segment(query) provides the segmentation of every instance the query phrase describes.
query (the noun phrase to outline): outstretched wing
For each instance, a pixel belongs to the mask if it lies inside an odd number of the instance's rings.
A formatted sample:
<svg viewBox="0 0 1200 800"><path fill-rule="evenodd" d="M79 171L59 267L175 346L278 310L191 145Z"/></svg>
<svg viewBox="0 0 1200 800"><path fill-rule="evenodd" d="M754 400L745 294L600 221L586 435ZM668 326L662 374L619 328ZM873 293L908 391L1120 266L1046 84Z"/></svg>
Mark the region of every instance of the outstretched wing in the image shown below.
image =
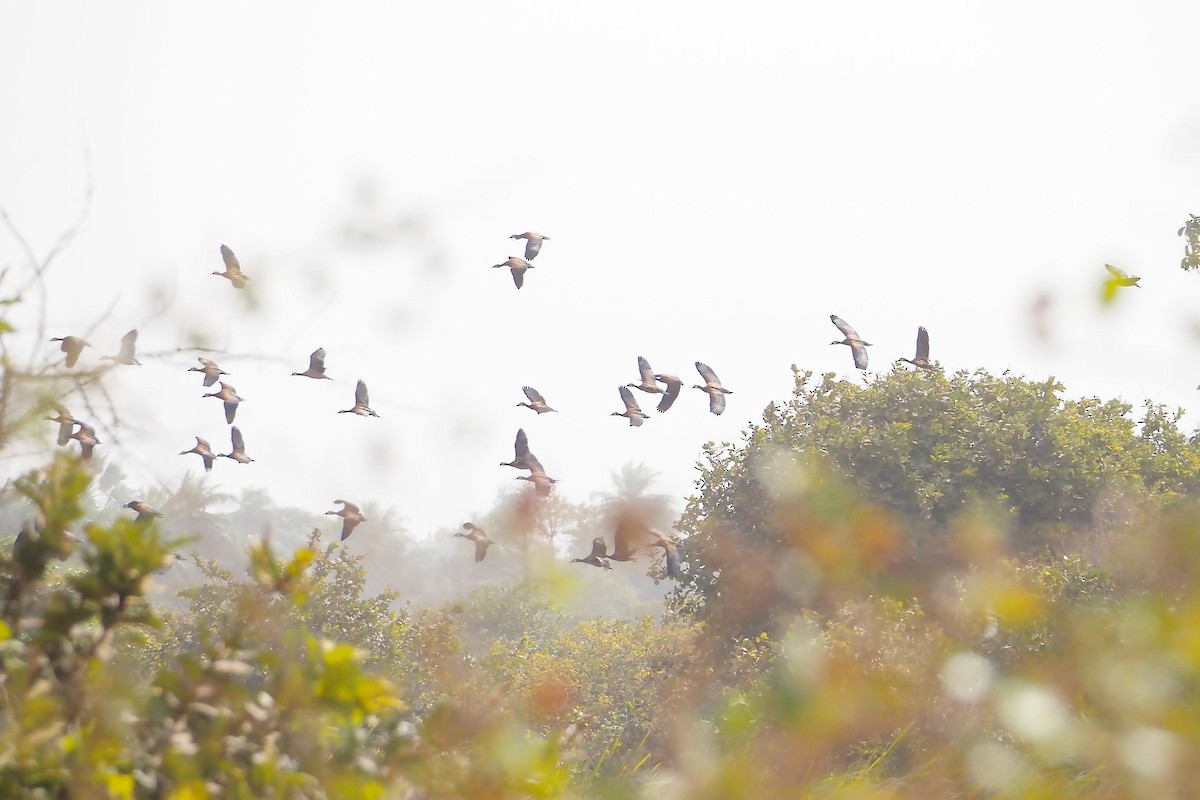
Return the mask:
<svg viewBox="0 0 1200 800"><path fill-rule="evenodd" d="M336 499L333 503L342 505L345 507L341 511L346 512L360 513L360 509L356 504L340 499Z"/></svg>
<svg viewBox="0 0 1200 800"><path fill-rule="evenodd" d="M528 399L532 403L545 403L544 397L535 389L529 386L525 386L521 388Z"/></svg>
<svg viewBox="0 0 1200 800"><path fill-rule="evenodd" d="M710 412L716 415L722 414L726 407L726 402L725 395L720 392L709 392Z"/></svg>
<svg viewBox="0 0 1200 800"><path fill-rule="evenodd" d="M120 352L122 356L132 360L134 358L136 341L138 336L138 331L134 329L128 332L122 337L121 344L121 348Z"/></svg>
<svg viewBox="0 0 1200 800"><path fill-rule="evenodd" d="M245 448L244 439L240 429L236 426L231 427L231 436L233 452L244 452Z"/></svg>
<svg viewBox="0 0 1200 800"><path fill-rule="evenodd" d="M680 380L671 376L655 375L656 379L667 383L668 387L665 392L656 409L659 413L663 413L670 408L680 394L682 384Z"/></svg>
<svg viewBox="0 0 1200 800"><path fill-rule="evenodd" d="M540 237L534 237L532 236L527 238L527 242L525 247L524 258L527 260L531 260L535 258L540 251L542 241Z"/></svg>
<svg viewBox="0 0 1200 800"><path fill-rule="evenodd" d="M858 343L852 343L851 348L852 354L855 367L861 370L866 370L868 365L868 354L866 348L862 345Z"/></svg>
<svg viewBox="0 0 1200 800"><path fill-rule="evenodd" d="M597 537L593 539L591 556L599 558L605 558L607 555L607 547L603 537Z"/></svg>
<svg viewBox="0 0 1200 800"><path fill-rule="evenodd" d="M510 269L515 286L519 289L523 286L525 268L523 267L514 266Z"/></svg>
<svg viewBox="0 0 1200 800"><path fill-rule="evenodd" d="M830 318L833 323L843 334L845 338L852 340L861 340L861 338L852 326L844 320L836 315L831 314Z"/></svg>
<svg viewBox="0 0 1200 800"><path fill-rule="evenodd" d="M641 380L642 385L653 385L655 382L655 377L650 365L644 357L638 356L638 363Z"/></svg>
<svg viewBox="0 0 1200 800"><path fill-rule="evenodd" d="M524 429L519 429L516 435L514 444L515 452L515 460L519 461L528 456L529 452L528 439Z"/></svg>
<svg viewBox="0 0 1200 800"><path fill-rule="evenodd" d="M323 373L325 369L325 357L326 353L324 348L319 348L310 355L310 361L309 370L314 372Z"/></svg>
<svg viewBox="0 0 1200 800"><path fill-rule="evenodd" d="M222 243L220 250L227 271L233 273L242 273L239 261L231 249Z"/></svg>
<svg viewBox="0 0 1200 800"><path fill-rule="evenodd" d="M491 541L485 538L480 538L475 541L475 561L480 562L484 560L488 548L491 544Z"/></svg>
<svg viewBox="0 0 1200 800"><path fill-rule="evenodd" d="M356 385L355 399L357 405L369 406L369 398L367 386L363 380L359 379Z"/></svg>
<svg viewBox="0 0 1200 800"><path fill-rule="evenodd" d="M695 366L698 371L707 384L712 385L719 385L720 383L719 379L713 370L707 365L701 362L695 362Z"/></svg>
<svg viewBox="0 0 1200 800"><path fill-rule="evenodd" d="M1106 263L1104 266L1108 271L1118 279L1126 280L1130 279L1128 273L1117 267Z"/></svg>
<svg viewBox="0 0 1200 800"><path fill-rule="evenodd" d="M628 387L622 386L619 389L620 395L628 413L640 412L640 408L636 400Z"/></svg>
<svg viewBox="0 0 1200 800"><path fill-rule="evenodd" d="M924 360L928 360L930 347L929 340L929 336L926 328L922 326L918 328L916 346L916 356L914 360L920 361Z"/></svg>

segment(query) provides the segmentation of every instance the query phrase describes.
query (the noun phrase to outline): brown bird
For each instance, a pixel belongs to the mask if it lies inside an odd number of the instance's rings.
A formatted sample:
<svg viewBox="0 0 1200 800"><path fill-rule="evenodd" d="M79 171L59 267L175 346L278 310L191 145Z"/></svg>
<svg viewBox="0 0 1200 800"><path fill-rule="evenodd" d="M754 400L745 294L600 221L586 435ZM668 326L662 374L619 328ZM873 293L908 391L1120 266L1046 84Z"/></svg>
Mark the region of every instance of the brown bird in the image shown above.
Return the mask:
<svg viewBox="0 0 1200 800"><path fill-rule="evenodd" d="M866 370L868 365L868 354L865 348L874 345L863 340L851 325L836 315L830 315L830 319L844 336L844 340L835 340L829 344L833 345L842 344L850 346L855 367L861 370Z"/></svg>
<svg viewBox="0 0 1200 800"><path fill-rule="evenodd" d="M134 329L128 332L122 337L120 350L115 356L103 356L102 358L113 361L119 364L128 365L141 365L141 362L136 359L135 354L135 347L138 334L138 330Z"/></svg>
<svg viewBox="0 0 1200 800"><path fill-rule="evenodd" d="M535 455L530 451L527 436L523 429L518 429L514 444L515 456L512 462L500 462L500 465L529 470L533 472L545 474L542 465Z"/></svg>
<svg viewBox="0 0 1200 800"><path fill-rule="evenodd" d="M183 455L195 453L201 456L204 464L205 472L211 471L215 460L216 455L212 452L208 441L196 436L196 444L192 449L179 453Z"/></svg>
<svg viewBox="0 0 1200 800"><path fill-rule="evenodd" d="M928 333L925 327L920 326L917 333L916 350L914 359L909 359L901 357L899 360L909 363L921 369L932 370L937 369L929 358L929 350L930 346Z"/></svg>
<svg viewBox="0 0 1200 800"><path fill-rule="evenodd" d="M360 379L357 382L355 396L355 404L351 409L341 410L337 413L352 413L363 416L379 417L379 415L369 407L369 397L367 387L364 381Z"/></svg>
<svg viewBox="0 0 1200 800"><path fill-rule="evenodd" d="M559 481L548 476L543 472L532 472L527 476L519 476L515 479L530 482L533 486L538 496L547 496L551 493L553 486Z"/></svg>
<svg viewBox="0 0 1200 800"><path fill-rule="evenodd" d="M96 436L94 429L90 425L76 420L75 424L79 425L79 429L73 432L70 437L78 441L81 447L81 455L83 459L91 459L94 447L102 442Z"/></svg>
<svg viewBox="0 0 1200 800"><path fill-rule="evenodd" d="M358 506L345 500L338 499L332 502L336 504L340 504L344 507L340 510L324 512L327 515L335 515L343 518L343 524L341 536L342 541L346 540L360 523L368 521L362 514Z"/></svg>
<svg viewBox="0 0 1200 800"><path fill-rule="evenodd" d="M52 342L61 342L60 350L66 354L65 365L72 368L75 365L85 346L90 346L90 343L79 337L69 335L65 337L56 337L49 340Z"/></svg>
<svg viewBox="0 0 1200 800"><path fill-rule="evenodd" d="M649 528L637 518L635 514L625 513L620 516L617 522L614 533L614 551L606 557L612 560L621 562L636 561L635 553L646 544L650 536Z"/></svg>
<svg viewBox="0 0 1200 800"><path fill-rule="evenodd" d="M135 521L142 522L146 522L164 516L159 512L147 503L141 500L133 500L122 506L133 510L138 514Z"/></svg>
<svg viewBox="0 0 1200 800"><path fill-rule="evenodd" d="M535 267L526 260L518 257L510 257L504 262L493 266L493 268L500 268L507 267L510 269L514 283L519 290L523 285L525 271Z"/></svg>
<svg viewBox="0 0 1200 800"><path fill-rule="evenodd" d="M678 579L681 571L682 562L677 542L655 530L651 528L650 533L657 538L649 546L663 548L664 553L665 571L668 578Z"/></svg>
<svg viewBox="0 0 1200 800"><path fill-rule="evenodd" d="M543 241L547 241L551 238L531 231L519 234L511 235L509 239L525 239L526 243L524 257L526 261L531 261L539 254Z"/></svg>
<svg viewBox="0 0 1200 800"><path fill-rule="evenodd" d="M202 365L198 367L191 367L186 371L198 372L203 374L203 386L208 387L217 382L219 376L229 374L221 369L214 361L201 357L197 359Z"/></svg>
<svg viewBox="0 0 1200 800"><path fill-rule="evenodd" d="M228 384L221 382L219 392L204 394L203 397L216 397L224 402L225 416L228 424L232 424L234 420L239 403L245 400L237 395L235 388Z"/></svg>
<svg viewBox="0 0 1200 800"><path fill-rule="evenodd" d="M601 567L608 570L612 569L606 555L607 547L603 537L596 537L592 543L592 550L590 554L584 558L575 558L571 559L572 563L585 563L597 567Z"/></svg>
<svg viewBox="0 0 1200 800"><path fill-rule="evenodd" d="M487 550L494 543L487 536L485 530L469 522L465 522L462 527L469 533L456 532L453 536L465 538L471 541L475 544L475 561L480 562L484 560Z"/></svg>
<svg viewBox="0 0 1200 800"><path fill-rule="evenodd" d="M678 397L680 393L682 385L682 380L678 377L672 374L654 374L655 380L665 383L667 387L661 400L656 408L657 412L663 413L669 409Z"/></svg>
<svg viewBox="0 0 1200 800"><path fill-rule="evenodd" d="M522 390L530 402L527 403L523 402L516 404L519 407L526 407L532 409L539 415L550 412L556 412L556 410L548 406L543 396L535 389L525 385Z"/></svg>
<svg viewBox="0 0 1200 800"><path fill-rule="evenodd" d="M46 417L47 420L55 422L59 424L59 430L57 438L57 444L64 447L71 438L74 430L75 420L66 408L56 403L53 406L56 412L56 416L52 417Z"/></svg>
<svg viewBox="0 0 1200 800"><path fill-rule="evenodd" d="M705 364L697 361L695 365L705 382L704 386L696 385L692 387L700 389L709 395L710 412L716 415L722 414L726 407L725 394L732 394L731 390L724 388L713 370Z"/></svg>
<svg viewBox="0 0 1200 800"><path fill-rule="evenodd" d="M305 371L301 372L293 372L292 376L302 376L317 379L332 379L325 374L325 352L324 348L319 348L311 353L309 365Z"/></svg>
<svg viewBox="0 0 1200 800"><path fill-rule="evenodd" d="M254 460L246 455L244 439L242 434L237 426L233 426L231 430L231 442L232 448L230 453L224 454L219 454L219 457L226 457L243 464L249 463Z"/></svg>
<svg viewBox="0 0 1200 800"><path fill-rule="evenodd" d="M631 383L625 385L637 389L647 393L658 394L664 393L662 389L656 384L656 378L647 360L643 357L639 356L638 361L640 376L640 383Z"/></svg>
<svg viewBox="0 0 1200 800"><path fill-rule="evenodd" d="M641 426L647 417L638 405L629 388L622 386L618 387L620 395L626 409L624 412L612 412L611 415L625 417L629 420L629 424L634 427Z"/></svg>
<svg viewBox="0 0 1200 800"><path fill-rule="evenodd" d="M231 249L223 244L220 247L220 251L225 267L225 272L220 272L214 271L212 274L227 278L235 288L242 289L250 278L244 274L237 258Z"/></svg>

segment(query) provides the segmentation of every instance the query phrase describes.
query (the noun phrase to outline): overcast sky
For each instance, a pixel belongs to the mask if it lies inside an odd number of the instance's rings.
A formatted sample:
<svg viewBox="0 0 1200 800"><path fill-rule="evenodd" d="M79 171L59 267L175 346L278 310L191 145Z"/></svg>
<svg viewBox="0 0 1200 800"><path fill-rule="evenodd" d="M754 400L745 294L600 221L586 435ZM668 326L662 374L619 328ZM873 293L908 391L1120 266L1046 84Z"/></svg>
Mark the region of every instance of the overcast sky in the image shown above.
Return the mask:
<svg viewBox="0 0 1200 800"><path fill-rule="evenodd" d="M1196 406L1200 276L1179 270L1184 244L1174 231L1200 206L1200 110L1194 56L1200 6L1185 3L815 4L608 3L348 3L308 8L292 3L0 3L0 204L39 254L77 217L89 178L95 192L83 229L49 274L48 336L86 335L85 364L116 351L121 334L135 326L146 354L206 343L245 402L237 416L253 465L220 460L209 479L226 492L262 485L282 503L325 511L334 497L394 506L417 534L482 513L519 473L504 467L518 426L568 498L587 500L628 460L661 472L660 492L690 494L703 442L737 439L768 402L789 397L792 365L860 378L828 317L842 315L870 342L872 371L912 353L917 324L929 327L934 355L949 370L981 368L1063 380L1069 394ZM123 424L97 418L98 458L115 459L135 480L175 485L200 459L177 456L200 434L225 453L229 428L183 352L110 374ZM710 364L733 393L721 418L689 387L671 412L629 429L615 387L637 379L637 356L694 384L696 359ZM520 292L497 263L522 251L508 236L529 229L550 236ZM1105 310L1098 301L1106 261L1143 277ZM252 282L244 293L217 276L220 243L234 248ZM1051 342L1032 336L1027 309L1040 292L1053 296ZM330 382L293 377L318 345L327 348ZM540 416L518 407L523 383L536 386L561 413ZM367 381L379 420L348 415L356 378ZM8 233L0 235L0 265L26 266ZM34 307L25 308L13 342L34 332Z"/></svg>

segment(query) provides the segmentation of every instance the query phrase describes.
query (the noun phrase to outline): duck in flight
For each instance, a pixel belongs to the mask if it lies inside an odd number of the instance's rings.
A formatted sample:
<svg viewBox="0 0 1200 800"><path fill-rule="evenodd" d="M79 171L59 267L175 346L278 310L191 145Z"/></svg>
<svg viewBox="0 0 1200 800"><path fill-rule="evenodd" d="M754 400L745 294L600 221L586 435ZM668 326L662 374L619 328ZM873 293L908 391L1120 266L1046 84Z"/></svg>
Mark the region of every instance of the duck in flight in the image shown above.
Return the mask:
<svg viewBox="0 0 1200 800"><path fill-rule="evenodd" d="M369 405L369 397L367 387L364 381L360 379L357 381L355 397L355 404L351 409L341 410L337 413L352 413L363 416L380 417Z"/></svg>
<svg viewBox="0 0 1200 800"><path fill-rule="evenodd" d="M916 348L914 359L909 359L901 357L899 360L909 363L919 368L927 370L932 370L937 369L930 360L929 355L930 346L928 333L926 327L920 326L917 333Z"/></svg>
<svg viewBox="0 0 1200 800"><path fill-rule="evenodd" d="M522 239L526 240L524 259L527 261L531 261L539 254L543 241L547 241L551 238L534 232L527 232L512 235L508 238L518 240Z"/></svg>
<svg viewBox="0 0 1200 800"><path fill-rule="evenodd" d="M243 271L237 258L231 249L223 244L220 247L220 251L225 267L225 272L220 272L214 271L212 274L227 278L236 289L243 289L249 279Z"/></svg>
<svg viewBox="0 0 1200 800"><path fill-rule="evenodd" d="M851 325L836 315L831 314L830 319L844 336L843 340L835 340L829 344L834 345L841 344L850 346L855 367L861 370L866 370L868 365L868 355L865 348L873 345L863 340Z"/></svg>
<svg viewBox="0 0 1200 800"><path fill-rule="evenodd" d="M319 348L310 354L309 366L305 371L290 373L294 376L301 376L316 379L326 379L333 380L325 373L325 360L326 352L323 348Z"/></svg>
<svg viewBox="0 0 1200 800"><path fill-rule="evenodd" d="M636 427L641 426L646 418L645 414L640 408L630 389L625 386L620 386L618 389L626 410L623 412L612 412L612 416L626 417L629 421L630 426Z"/></svg>
<svg viewBox="0 0 1200 800"><path fill-rule="evenodd" d="M367 521L358 506L345 500L338 499L332 502L343 505L342 509L324 512L328 515L342 516L343 522L341 537L341 541L345 541L360 523Z"/></svg>
<svg viewBox="0 0 1200 800"><path fill-rule="evenodd" d="M514 283L517 289L522 288L524 280L524 273L529 269L533 268L533 265L523 258L515 257L510 257L504 262L493 266L493 268L502 268L506 267L510 269Z"/></svg>
<svg viewBox="0 0 1200 800"><path fill-rule="evenodd" d="M79 337L69 335L65 337L56 337L49 340L52 342L61 342L60 351L66 354L65 365L69 368L75 365L85 346L91 346L88 342Z"/></svg>
<svg viewBox="0 0 1200 800"><path fill-rule="evenodd" d="M731 390L724 388L716 374L708 365L697 361L695 367L705 381L704 385L692 386L705 392L709 395L710 412L716 415L722 414L726 407L725 394L732 394Z"/></svg>

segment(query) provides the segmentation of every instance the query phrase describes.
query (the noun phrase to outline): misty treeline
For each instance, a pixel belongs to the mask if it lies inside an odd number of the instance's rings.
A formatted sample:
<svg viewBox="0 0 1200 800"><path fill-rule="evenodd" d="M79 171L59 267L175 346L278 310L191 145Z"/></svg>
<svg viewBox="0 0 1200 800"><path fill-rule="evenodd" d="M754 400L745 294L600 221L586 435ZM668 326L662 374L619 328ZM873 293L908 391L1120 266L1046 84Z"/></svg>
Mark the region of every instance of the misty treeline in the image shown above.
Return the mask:
<svg viewBox="0 0 1200 800"><path fill-rule="evenodd" d="M708 445L700 456L697 493L681 503L653 493L652 471L632 464L617 474L611 491L580 505L527 490L502 494L491 511L475 519L497 542L482 563L451 528L420 538L403 529L398 511L363 504L371 525L338 542L336 519L278 506L262 491L224 497L198 475L172 487L131 486L117 464L82 460L74 443L56 447L52 405L70 390L104 413L103 374L69 375L47 360L23 368L6 348L0 400L0 458L36 456L37 466L6 482L0 500L5 536L0 565L0 797L170 798L843 797L1187 797L1200 782L1200 446L1162 406L1070 397L1053 379L897 369L855 382L795 370L795 393L769 406L741 441ZM609 571L567 561L631 510L679 539L685 568L674 582L651 553ZM150 501L165 516L139 523L121 504L134 495ZM6 312L0 346L22 320Z"/></svg>

